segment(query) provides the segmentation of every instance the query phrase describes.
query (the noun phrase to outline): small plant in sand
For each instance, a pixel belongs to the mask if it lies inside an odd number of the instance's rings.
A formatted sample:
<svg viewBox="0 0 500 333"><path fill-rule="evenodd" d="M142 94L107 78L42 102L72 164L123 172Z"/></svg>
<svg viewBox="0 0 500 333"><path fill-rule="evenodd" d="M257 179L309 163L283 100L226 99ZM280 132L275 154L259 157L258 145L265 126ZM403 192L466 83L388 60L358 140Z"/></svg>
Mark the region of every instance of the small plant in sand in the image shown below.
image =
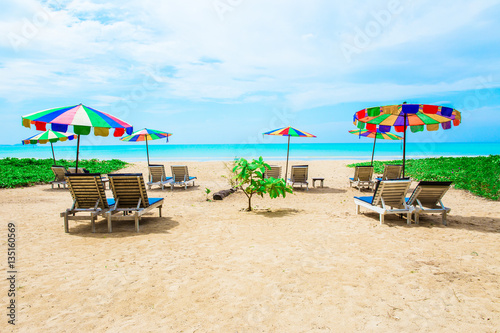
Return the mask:
<svg viewBox="0 0 500 333"><path fill-rule="evenodd" d="M209 198L209 193L210 195L211 191L209 188L205 188L206 200L207 201L211 201Z"/></svg>
<svg viewBox="0 0 500 333"><path fill-rule="evenodd" d="M292 187L287 185L283 179L268 178L264 178L265 169L270 169L270 166L264 162L262 157L258 157L260 158L249 163L246 159L242 158L235 162L233 170L235 174L234 178L237 182L236 186L242 189L248 199L248 206L247 211L252 211L251 200L253 195L256 194L263 197L266 192L272 198L276 198L280 196L286 197L286 193L293 193Z"/></svg>
<svg viewBox="0 0 500 333"><path fill-rule="evenodd" d="M231 162L224 162L224 166L227 171L227 175L221 175L221 177L226 179L231 187L232 188L233 188L237 187L237 183L238 183L234 177L233 176L233 170L235 166L237 160L235 157L235 160Z"/></svg>

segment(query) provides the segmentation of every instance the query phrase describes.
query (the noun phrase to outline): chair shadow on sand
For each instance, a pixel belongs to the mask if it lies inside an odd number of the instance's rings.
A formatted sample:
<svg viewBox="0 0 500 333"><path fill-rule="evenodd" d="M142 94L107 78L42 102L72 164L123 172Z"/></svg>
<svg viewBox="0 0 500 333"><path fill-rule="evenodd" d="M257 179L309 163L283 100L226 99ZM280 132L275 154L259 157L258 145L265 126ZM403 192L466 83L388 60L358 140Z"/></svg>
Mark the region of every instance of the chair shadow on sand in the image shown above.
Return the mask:
<svg viewBox="0 0 500 333"><path fill-rule="evenodd" d="M346 193L347 191L346 189L336 188L324 186L325 187L310 187L308 191L307 191L305 187L302 188L302 191L300 187L296 187L294 188L294 192L300 193L311 194L335 194Z"/></svg>
<svg viewBox="0 0 500 333"><path fill-rule="evenodd" d="M465 216L449 214L447 217L448 226L443 226L440 214L421 214L419 223L417 226L414 222L414 218L412 215L412 221L411 225L406 224L406 219L395 215L387 215L385 218L384 225L391 227L396 227L413 228L417 227L432 228L444 228L459 229L489 233L500 233L500 218L490 217L469 216ZM372 219L378 223L379 221L379 214L372 212L364 212L361 214L368 218Z"/></svg>
<svg viewBox="0 0 500 333"><path fill-rule="evenodd" d="M102 218L98 219L96 222L96 232L92 234L90 223L86 222L70 225L71 231L68 235L80 237L105 238L116 238L131 237L152 234L170 234L169 230L179 226L179 223L170 217L162 217L145 215L141 217L140 226L140 232L135 231L134 221L123 220L113 221L113 232L108 234L107 220Z"/></svg>

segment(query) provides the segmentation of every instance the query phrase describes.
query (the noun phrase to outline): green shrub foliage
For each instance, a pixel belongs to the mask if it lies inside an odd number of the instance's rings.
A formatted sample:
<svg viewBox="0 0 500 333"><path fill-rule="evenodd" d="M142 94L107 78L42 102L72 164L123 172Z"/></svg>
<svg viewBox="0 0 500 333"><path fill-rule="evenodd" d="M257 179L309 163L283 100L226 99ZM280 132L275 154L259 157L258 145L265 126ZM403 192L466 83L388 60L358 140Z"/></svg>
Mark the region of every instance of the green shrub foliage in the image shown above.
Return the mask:
<svg viewBox="0 0 500 333"><path fill-rule="evenodd" d="M0 188L11 188L23 186L31 186L35 184L40 184L47 183L55 179L51 167L53 164L53 159L43 159L25 158L21 159L15 158L5 158L0 160L0 173L1 171L0 184ZM118 159L108 160L102 160L92 159L90 160L83 160L79 161L79 166L88 170L89 172L106 174L122 168L128 164ZM67 168L75 166L75 161L62 160L58 160L56 164Z"/></svg>
<svg viewBox="0 0 500 333"><path fill-rule="evenodd" d="M270 166L264 162L262 157L258 157L260 158L249 163L246 159L242 158L237 161L236 162L232 172L235 173L234 179L238 182L237 187L240 187L248 198L248 211L252 211L251 199L254 194L260 195L262 198L267 192L271 198L276 198L280 196L286 197L286 193L293 193L293 190L291 186L287 186L284 179L264 178L265 169L270 169Z"/></svg>

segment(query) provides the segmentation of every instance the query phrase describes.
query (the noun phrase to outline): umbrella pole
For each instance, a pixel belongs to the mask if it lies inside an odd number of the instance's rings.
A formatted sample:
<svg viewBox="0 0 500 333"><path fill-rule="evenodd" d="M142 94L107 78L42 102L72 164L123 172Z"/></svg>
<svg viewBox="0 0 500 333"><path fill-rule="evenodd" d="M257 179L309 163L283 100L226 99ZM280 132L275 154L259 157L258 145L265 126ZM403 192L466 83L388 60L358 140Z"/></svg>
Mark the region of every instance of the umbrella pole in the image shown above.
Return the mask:
<svg viewBox="0 0 500 333"><path fill-rule="evenodd" d="M53 143L51 141L50 144L51 142L52 153L53 155L54 165L56 165L56 161L53 147Z"/></svg>
<svg viewBox="0 0 500 333"><path fill-rule="evenodd" d="M376 139L377 137L375 133L375 135L373 147L371 162L371 166L373 166L374 153L375 149Z"/></svg>
<svg viewBox="0 0 500 333"><path fill-rule="evenodd" d="M288 136L288 142L287 153L287 157L285 173L285 185L287 181L288 162L289 160L289 152L290 140L290 136Z"/></svg>
<svg viewBox="0 0 500 333"><path fill-rule="evenodd" d="M406 127L407 119L407 115L405 112L404 121L404 131L403 148L403 176L401 177L405 178L405 157L406 139Z"/></svg>
<svg viewBox="0 0 500 333"><path fill-rule="evenodd" d="M145 136L146 140L147 155L148 167L150 163L149 161L149 157L148 142L147 135Z"/></svg>
<svg viewBox="0 0 500 333"><path fill-rule="evenodd" d="M78 167L79 151L80 139L80 135L78 135L77 140L77 148L76 163L76 167L75 172L78 173Z"/></svg>

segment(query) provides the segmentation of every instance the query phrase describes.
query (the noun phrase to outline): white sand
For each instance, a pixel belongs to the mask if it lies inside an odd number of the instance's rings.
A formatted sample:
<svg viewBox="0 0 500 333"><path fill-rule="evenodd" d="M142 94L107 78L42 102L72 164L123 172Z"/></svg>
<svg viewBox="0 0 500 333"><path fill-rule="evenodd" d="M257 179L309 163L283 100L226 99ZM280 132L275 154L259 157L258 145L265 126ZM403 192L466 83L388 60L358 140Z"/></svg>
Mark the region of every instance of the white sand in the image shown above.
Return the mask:
<svg viewBox="0 0 500 333"><path fill-rule="evenodd" d="M7 253L7 222L14 221L17 227L18 306L16 331L23 332L150 332L303 332L360 331L495 332L500 326L500 203L475 197L464 191L452 189L445 196L444 203L452 208L447 227L441 225L440 216L423 216L419 225L407 226L405 220L390 215L381 226L375 213L356 215L352 197L360 192L349 188L348 178L353 172L344 161L307 161L293 164L310 164L310 177L325 176L325 188L300 190L284 199L254 198L255 212L245 212L247 201L243 193L238 192L221 201L205 202L205 186L214 191L230 188L222 175L227 174L222 162L188 162L190 173L198 178L195 188L168 190L153 189L148 192L150 197L165 197L163 217L159 219L157 211L143 218L140 233L135 233L132 221L113 222L113 234L108 234L106 222L101 219L97 224L97 233L91 234L90 222L70 222L70 234L65 234L60 213L72 205L68 190L51 189L49 185L0 191L3 226L2 247ZM0 282L0 291L6 313L8 283L4 278ZM137 163L122 171L147 173L145 163ZM0 324L0 332L12 330L4 314ZM2 267L7 271L5 254Z"/></svg>

